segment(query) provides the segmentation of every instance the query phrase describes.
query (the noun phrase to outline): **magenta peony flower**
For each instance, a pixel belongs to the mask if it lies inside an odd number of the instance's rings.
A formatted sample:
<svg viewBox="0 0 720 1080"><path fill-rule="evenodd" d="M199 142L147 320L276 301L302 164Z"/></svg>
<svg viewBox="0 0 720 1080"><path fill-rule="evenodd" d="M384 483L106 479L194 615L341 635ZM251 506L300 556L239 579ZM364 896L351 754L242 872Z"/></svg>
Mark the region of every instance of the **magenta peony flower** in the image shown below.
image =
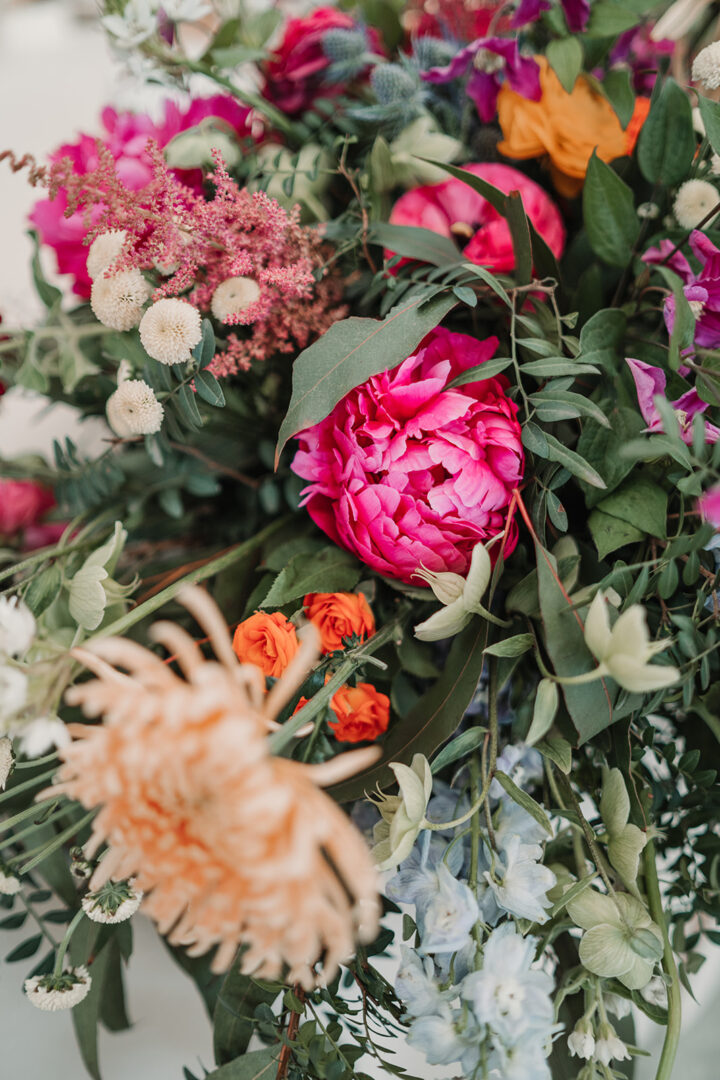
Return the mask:
<svg viewBox="0 0 720 1080"><path fill-rule="evenodd" d="M37 524L44 514L55 505L55 499L51 491L32 481L22 480L0 479L0 536L11 538L23 531Z"/></svg>
<svg viewBox="0 0 720 1080"><path fill-rule="evenodd" d="M419 585L415 573L420 565L431 571L466 572L474 545L499 535L505 527L512 489L522 480L524 459L516 405L506 396L507 381L503 375L446 390L446 384L461 373L490 359L499 343L495 337L483 341L441 328L430 333L412 355L392 370L378 374L346 395L325 420L298 435L300 446L291 468L310 483L304 490L304 503L315 523L335 541L381 574ZM516 544L516 528L512 522L506 552Z"/></svg>
<svg viewBox="0 0 720 1080"><path fill-rule="evenodd" d="M464 257L497 273L512 271L514 264L513 246L508 224L486 199L460 180L452 179L414 189L399 197L392 210L389 223L421 227L458 239L471 236L464 250ZM530 220L557 258L562 254L565 242L565 228L557 206L545 190L518 170L503 164L486 163L463 166L467 171L479 177L506 193L516 190L521 193L525 210Z"/></svg>
<svg viewBox="0 0 720 1080"><path fill-rule="evenodd" d="M697 508L703 518L711 524L718 530L720 530L720 486L715 486L702 494L698 500Z"/></svg>
<svg viewBox="0 0 720 1080"><path fill-rule="evenodd" d="M690 236L689 245L702 266L696 275L684 255L675 249L675 245L669 240L662 240L658 248L648 249L643 256L643 261L652 264L658 263L665 264L685 282L683 291L696 316L694 341L697 346L703 348L715 348L720 346L720 250L700 230L694 230ZM675 316L675 298L671 295L664 301L664 317L668 333L672 333Z"/></svg>
<svg viewBox="0 0 720 1080"><path fill-rule="evenodd" d="M184 111L172 102L166 102L162 121L156 125L149 116L127 112L119 113L112 108L105 108L101 115L104 131L99 141L110 149L116 162L119 177L130 190L141 191L152 178L152 166L146 151L148 140L152 139L162 148L176 135L198 124L201 120L211 116L223 120L241 136L249 135L249 111L227 95L215 95L208 98L195 100ZM82 298L90 298L91 282L86 269L87 247L83 242L88 232L82 212L65 217L66 201L62 191L55 200L44 199L35 203L29 219L38 232L41 242L55 249L58 271L74 276L73 291ZM51 162L71 157L76 174L83 175L97 168L99 163L97 138L81 133L77 142L62 145L51 156ZM202 182L200 170L186 171L176 173L186 185L198 191ZM99 219L100 210L95 209L90 224Z"/></svg>

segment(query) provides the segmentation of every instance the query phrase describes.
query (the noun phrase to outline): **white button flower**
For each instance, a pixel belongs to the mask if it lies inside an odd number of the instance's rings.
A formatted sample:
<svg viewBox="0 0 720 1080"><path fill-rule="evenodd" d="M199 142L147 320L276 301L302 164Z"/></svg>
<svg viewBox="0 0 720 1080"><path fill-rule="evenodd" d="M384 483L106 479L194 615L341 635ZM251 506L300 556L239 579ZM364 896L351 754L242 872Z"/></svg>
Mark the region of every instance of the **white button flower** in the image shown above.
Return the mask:
<svg viewBox="0 0 720 1080"><path fill-rule="evenodd" d="M679 669L669 666L652 666L649 661L668 646L669 641L652 642L649 636L644 608L639 605L633 605L620 615L615 624L611 629L606 602L602 592L598 592L592 601L585 624L584 633L587 646L599 662L599 667L590 675L595 677L610 676L622 687L631 692L649 692L672 685L680 678Z"/></svg>
<svg viewBox="0 0 720 1080"><path fill-rule="evenodd" d="M81 1002L89 993L92 981L87 970L83 965L56 975L52 974L32 977L25 980L24 988L29 1000L35 1007L44 1011L57 1011L72 1008Z"/></svg>
<svg viewBox="0 0 720 1080"><path fill-rule="evenodd" d="M19 740L19 752L27 758L32 759L43 756L55 747L62 748L70 744L71 739L65 723L56 715L45 715L33 719L28 722L14 726L13 733Z"/></svg>
<svg viewBox="0 0 720 1080"><path fill-rule="evenodd" d="M174 364L182 363L190 359L191 350L200 342L202 335L201 316L199 310L186 301L176 298L165 298L157 301L148 309L142 317L139 328L141 341L149 356L161 363Z"/></svg>
<svg viewBox="0 0 720 1080"><path fill-rule="evenodd" d="M87 894L81 901L82 908L86 915L94 922L107 924L116 924L130 919L138 910L143 896L143 892L134 888L130 881L115 881L111 880L95 892Z"/></svg>
<svg viewBox="0 0 720 1080"><path fill-rule="evenodd" d="M0 600L0 654L17 657L23 655L29 648L33 641L36 630L35 620L31 612L24 602L15 596L10 598L2 596Z"/></svg>
<svg viewBox="0 0 720 1080"><path fill-rule="evenodd" d="M127 231L114 229L100 234L95 238L89 248L86 263L88 275L93 281L102 275L105 270L117 261L122 253L127 236Z"/></svg>
<svg viewBox="0 0 720 1080"><path fill-rule="evenodd" d="M487 615L480 602L490 582L492 567L486 548L480 542L474 547L467 577L451 572L432 572L421 566L414 574L427 582L444 607L413 629L417 638L424 641L435 641L456 635L469 623L475 613Z"/></svg>
<svg viewBox="0 0 720 1080"><path fill-rule="evenodd" d="M429 763L423 755L417 753L413 758L411 767L397 762L390 763L390 767L396 775L400 791L398 795L385 795L381 792L370 797L380 811L383 820L375 826L373 854L379 870L390 870L400 863L410 854L420 830L427 825L425 814L432 791L432 776Z"/></svg>
<svg viewBox="0 0 720 1080"><path fill-rule="evenodd" d="M16 876L6 867L0 865L0 895L15 895L21 890L22 886L20 879Z"/></svg>
<svg viewBox="0 0 720 1080"><path fill-rule="evenodd" d="M109 425L117 437L124 438L153 434L159 431L162 425L164 413L164 407L158 400L151 386L142 379L127 379L119 381L117 390L110 396L106 404L106 414Z"/></svg>

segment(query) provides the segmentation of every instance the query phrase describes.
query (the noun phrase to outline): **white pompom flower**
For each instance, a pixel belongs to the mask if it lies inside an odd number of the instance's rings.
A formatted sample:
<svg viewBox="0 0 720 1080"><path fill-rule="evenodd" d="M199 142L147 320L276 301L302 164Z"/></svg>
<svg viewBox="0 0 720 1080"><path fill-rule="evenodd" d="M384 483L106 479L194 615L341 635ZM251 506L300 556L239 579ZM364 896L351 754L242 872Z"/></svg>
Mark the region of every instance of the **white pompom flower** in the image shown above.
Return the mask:
<svg viewBox="0 0 720 1080"><path fill-rule="evenodd" d="M21 710L26 705L28 689L28 678L24 671L3 664L0 668L0 719L9 719Z"/></svg>
<svg viewBox="0 0 720 1080"><path fill-rule="evenodd" d="M211 310L215 318L222 322L231 316L236 316L240 314L258 300L261 294L260 288L254 279L242 276L226 279L214 291L211 303Z"/></svg>
<svg viewBox="0 0 720 1080"><path fill-rule="evenodd" d="M15 756L11 739L5 736L0 739L0 791L5 789L7 781L13 770L15 762Z"/></svg>
<svg viewBox="0 0 720 1080"><path fill-rule="evenodd" d="M128 379L119 383L117 390L111 395L106 404L106 413L108 424L116 435L121 438L153 434L160 430L164 414L163 406L158 400L152 388L143 379Z"/></svg>
<svg viewBox="0 0 720 1080"><path fill-rule="evenodd" d="M101 276L106 269L115 263L122 253L127 235L126 230L111 230L97 236L89 247L86 263L88 275L94 281Z"/></svg>
<svg viewBox="0 0 720 1080"><path fill-rule="evenodd" d="M16 894L22 889L22 884L19 878L7 867L0 865L0 895L4 895L11 896Z"/></svg>
<svg viewBox="0 0 720 1080"><path fill-rule="evenodd" d="M718 192L714 185L705 180L691 179L682 184L676 195L673 207L675 217L682 228L687 229L692 229L697 227L717 205L720 200Z"/></svg>
<svg viewBox="0 0 720 1080"><path fill-rule="evenodd" d="M35 637L36 627L35 619L27 605L16 596L10 598L2 596L0 600L0 653L9 656L20 656L27 652Z"/></svg>
<svg viewBox="0 0 720 1080"><path fill-rule="evenodd" d="M111 880L95 892L89 893L82 899L81 906L86 915L94 922L108 924L115 924L123 922L131 918L138 910L143 897L143 892L134 888L130 881L123 881L119 882Z"/></svg>
<svg viewBox="0 0 720 1080"><path fill-rule="evenodd" d="M144 306L150 296L151 287L137 268L131 268L106 277L102 276L94 281L91 292L91 307L96 317L101 323L109 328L120 331L127 331L138 325L142 317Z"/></svg>
<svg viewBox="0 0 720 1080"><path fill-rule="evenodd" d="M706 90L715 90L720 88L720 41L715 41L701 50L694 59L692 66L692 82L701 83Z"/></svg>
<svg viewBox="0 0 720 1080"><path fill-rule="evenodd" d="M24 990L33 1006L44 1011L56 1011L73 1008L85 999L90 990L92 981L86 967L79 966L57 975L52 974L32 977L25 980Z"/></svg>
<svg viewBox="0 0 720 1080"><path fill-rule="evenodd" d="M190 357L191 350L200 342L202 334L200 311L186 301L176 298L164 298L154 303L143 315L139 328L142 344L149 356L163 364L175 364L187 361Z"/></svg>

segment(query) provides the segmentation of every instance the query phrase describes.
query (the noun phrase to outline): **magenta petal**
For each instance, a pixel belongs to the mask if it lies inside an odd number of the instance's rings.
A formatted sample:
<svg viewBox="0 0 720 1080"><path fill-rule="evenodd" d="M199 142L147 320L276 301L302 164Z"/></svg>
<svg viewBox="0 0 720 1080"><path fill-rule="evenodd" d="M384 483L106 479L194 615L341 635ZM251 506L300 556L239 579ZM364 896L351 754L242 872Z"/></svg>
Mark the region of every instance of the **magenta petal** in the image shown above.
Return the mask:
<svg viewBox="0 0 720 1080"><path fill-rule="evenodd" d="M495 118L497 99L500 87L498 77L482 71L474 71L467 85L467 94L475 104L480 118L483 123L489 123Z"/></svg>
<svg viewBox="0 0 720 1080"><path fill-rule="evenodd" d="M512 28L517 29L537 20L542 12L550 9L551 6L548 0L521 0L515 12L511 22Z"/></svg>
<svg viewBox="0 0 720 1080"><path fill-rule="evenodd" d="M659 395L664 397L666 385L666 375L661 369L635 359L627 358L626 362L631 370L635 383L640 411L649 428L656 430L660 422L660 416L654 404L654 398Z"/></svg>
<svg viewBox="0 0 720 1080"><path fill-rule="evenodd" d="M573 33L577 33L582 32L585 28L589 19L590 13L590 4L589 0L561 0L561 5L564 11L569 30Z"/></svg>
<svg viewBox="0 0 720 1080"><path fill-rule="evenodd" d="M541 96L540 73L538 64L532 58L518 57L517 62L512 66L508 65L507 75L508 83L513 91L530 100L539 101Z"/></svg>

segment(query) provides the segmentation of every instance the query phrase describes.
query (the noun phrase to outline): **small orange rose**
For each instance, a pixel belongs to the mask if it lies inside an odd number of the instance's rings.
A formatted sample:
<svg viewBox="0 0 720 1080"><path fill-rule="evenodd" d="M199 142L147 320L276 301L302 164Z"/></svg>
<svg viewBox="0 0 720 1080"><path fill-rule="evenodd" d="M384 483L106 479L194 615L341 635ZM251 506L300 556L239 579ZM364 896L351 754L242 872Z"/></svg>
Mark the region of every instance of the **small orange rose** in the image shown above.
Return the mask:
<svg viewBox="0 0 720 1080"><path fill-rule="evenodd" d="M305 616L315 625L320 634L323 653L331 653L344 648L345 639L355 635L362 640L375 634L375 623L373 615L365 596L360 593L337 592L333 593L314 593L306 595L304 599Z"/></svg>
<svg viewBox="0 0 720 1080"><path fill-rule="evenodd" d="M262 670L265 675L277 678L281 676L299 648L295 626L280 612L268 613L258 611L240 624L235 631L232 644L234 651L242 663L253 663Z"/></svg>
<svg viewBox="0 0 720 1080"><path fill-rule="evenodd" d="M336 692L331 701L331 706L337 717L337 722L328 724L336 739L343 742L356 742L373 740L386 731L389 723L390 705L389 698L370 684L361 682L355 687L345 686Z"/></svg>
<svg viewBox="0 0 720 1080"><path fill-rule="evenodd" d="M562 196L573 197L579 193L594 149L605 163L631 153L649 108L649 99L641 97L636 99L634 114L625 132L607 99L595 91L590 81L582 76L578 77L571 93L567 93L544 57L536 57L540 70L541 97L539 101L531 101L510 90L507 83L503 85L498 98L498 118L504 136L497 149L509 158L524 159L548 156L554 186Z"/></svg>

